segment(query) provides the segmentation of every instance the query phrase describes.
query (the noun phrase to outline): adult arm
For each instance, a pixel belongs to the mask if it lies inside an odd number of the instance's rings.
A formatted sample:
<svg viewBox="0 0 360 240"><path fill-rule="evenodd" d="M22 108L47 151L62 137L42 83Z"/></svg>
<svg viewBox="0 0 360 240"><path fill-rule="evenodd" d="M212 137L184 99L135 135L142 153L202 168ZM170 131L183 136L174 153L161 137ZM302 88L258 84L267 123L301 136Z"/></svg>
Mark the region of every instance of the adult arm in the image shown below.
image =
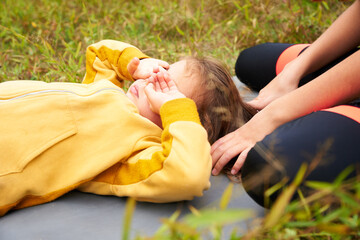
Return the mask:
<svg viewBox="0 0 360 240"><path fill-rule="evenodd" d="M308 74L317 70L346 53L360 44L360 29L358 25L360 17L360 0L356 0L314 43L313 43L298 57L288 64L286 66L283 71L264 88L260 92L258 97L249 103L249 104L257 109L262 109L273 100L294 90L298 87L300 79Z"/></svg>
<svg viewBox="0 0 360 240"><path fill-rule="evenodd" d="M217 175L227 162L238 154L240 154L232 169L234 174L238 172L246 158L248 151L254 146L256 142L261 141L264 137L272 132L278 127L283 124L310 113L319 110L348 102L360 96L360 83L359 79L360 73L360 53L359 50L326 72L307 84L275 100L257 114L248 122L244 126L220 139L212 145L213 168L213 174Z"/></svg>

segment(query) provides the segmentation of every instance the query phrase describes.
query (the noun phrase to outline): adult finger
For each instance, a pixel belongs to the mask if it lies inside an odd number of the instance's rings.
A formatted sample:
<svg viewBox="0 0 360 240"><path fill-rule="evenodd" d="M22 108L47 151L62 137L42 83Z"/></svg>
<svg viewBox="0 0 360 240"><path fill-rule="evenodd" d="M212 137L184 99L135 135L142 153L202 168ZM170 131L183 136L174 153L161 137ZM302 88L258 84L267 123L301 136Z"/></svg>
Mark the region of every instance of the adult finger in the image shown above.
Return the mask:
<svg viewBox="0 0 360 240"><path fill-rule="evenodd" d="M236 155L241 153L243 149L243 147L238 145L234 145L226 150L222 155L218 161L216 163L212 171L213 176L214 175L218 175L223 168L230 160L236 156Z"/></svg>
<svg viewBox="0 0 360 240"><path fill-rule="evenodd" d="M226 135L219 139L214 143L212 144L211 149L211 153L212 155L216 153L217 152L221 152L221 149L224 149L224 146L230 142L232 142L232 140L235 136L235 132L237 131L235 131Z"/></svg>
<svg viewBox="0 0 360 240"><path fill-rule="evenodd" d="M242 145L230 143L225 146L224 147L221 151L219 155L218 157L217 155L217 159L213 159L213 167L215 168L217 164L220 171L222 167L233 158L240 154L244 147ZM226 162L225 163L225 164L222 163Z"/></svg>
<svg viewBox="0 0 360 240"><path fill-rule="evenodd" d="M262 110L267 104L266 99L260 98L256 98L248 102L247 103L247 104L254 108L258 110Z"/></svg>
<svg viewBox="0 0 360 240"><path fill-rule="evenodd" d="M220 159L228 150L231 146L231 142L225 141L227 142L223 142L220 146L219 144L214 150L211 150L212 161L212 165L214 168L214 166Z"/></svg>
<svg viewBox="0 0 360 240"><path fill-rule="evenodd" d="M234 175L237 174L243 165L245 161L249 151L251 150L251 146L250 148L248 148L243 151L242 151L237 160L232 168L231 173L232 174Z"/></svg>

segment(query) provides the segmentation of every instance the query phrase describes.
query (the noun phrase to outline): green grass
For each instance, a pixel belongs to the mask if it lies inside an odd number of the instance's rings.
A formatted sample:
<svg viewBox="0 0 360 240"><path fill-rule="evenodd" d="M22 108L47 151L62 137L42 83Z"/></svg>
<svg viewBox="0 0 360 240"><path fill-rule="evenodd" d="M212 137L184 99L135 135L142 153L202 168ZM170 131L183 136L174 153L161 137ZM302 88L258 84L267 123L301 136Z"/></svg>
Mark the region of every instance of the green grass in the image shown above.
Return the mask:
<svg viewBox="0 0 360 240"><path fill-rule="evenodd" d="M163 0L138 0L130 1L116 0L97 1L23 0L1 0L0 8L0 82L19 79L29 79L50 82L58 81L81 82L85 72L85 51L87 46L102 39L114 39L130 43L138 47L150 56L173 62L185 55L195 54L212 56L226 63L233 74L233 67L240 50L264 42L308 43L315 40L352 1L332 1L314 2L307 0L240 0L181 0L177 1ZM288 198L297 188L291 188L280 200L284 202L269 212L265 218L247 232L234 232L232 239L360 239L360 213L359 206L360 192L359 180L344 184L341 177L335 184L313 183L309 184L318 190L316 194L287 205ZM221 239L222 227L230 222L236 222L250 217L248 210L227 211L226 206L232 191L228 189L218 209L206 210L193 210L193 214L182 220L177 219L177 211L172 218L163 220L165 224L152 239L200 239L203 233L209 234L215 239ZM134 203L130 203L126 218L128 222L124 227L124 238L129 239L128 235ZM215 216L221 216L220 220Z"/></svg>
<svg viewBox="0 0 360 240"><path fill-rule="evenodd" d="M151 56L173 62L182 56L192 54L209 55L224 61L232 71L237 55L241 49L263 42L284 42L295 43L312 42L350 3L331 1L319 3L309 1L257 0L236 1L232 0L193 0L171 1L163 0L117 1L110 0L104 1L59 1L41 0L43 1L3 0L0 4L0 81L19 79L35 79L49 82L56 81L80 82L85 72L84 54L87 46L102 39L114 39L131 43Z"/></svg>
<svg viewBox="0 0 360 240"><path fill-rule="evenodd" d="M187 239L191 240L212 239L218 240L223 239L223 227L245 220L249 221L253 219L247 231L241 230L234 228L229 238L230 240L269 239L286 239L297 240L312 239L316 240L329 239L349 240L360 239L360 181L359 177L356 179L345 180L349 173L355 170L351 167L344 170L332 183L316 182L304 182L313 192L305 197L298 186L303 183L303 178L307 169L306 165L303 165L294 181L286 186L281 194L277 199L271 209L266 213L264 218L255 218L251 209L227 209L227 205L230 201L234 185L230 184L228 188L224 190L224 193L217 208L205 209L198 210L191 207L192 213L179 220L179 212L175 212L169 219L162 219L163 224L152 237L145 237L139 236L135 238L138 240L156 240L160 239L173 240L180 240ZM134 210L134 206L133 201L129 201L126 212L130 212ZM298 200L289 201L296 192L300 196ZM128 222L124 226L128 233L130 226Z"/></svg>

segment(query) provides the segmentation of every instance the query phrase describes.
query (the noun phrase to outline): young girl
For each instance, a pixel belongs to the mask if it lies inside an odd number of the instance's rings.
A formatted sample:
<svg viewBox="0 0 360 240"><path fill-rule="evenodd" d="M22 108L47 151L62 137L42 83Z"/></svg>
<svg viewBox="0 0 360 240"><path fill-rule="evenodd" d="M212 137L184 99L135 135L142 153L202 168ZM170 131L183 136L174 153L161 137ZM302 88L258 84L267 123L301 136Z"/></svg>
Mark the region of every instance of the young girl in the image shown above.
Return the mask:
<svg viewBox="0 0 360 240"><path fill-rule="evenodd" d="M210 187L209 178L211 167L210 147L207 138L212 142L240 125L234 120L239 116L247 120L250 115L246 107L239 109L238 104L241 100L228 72L216 61L206 58L188 58L169 66L164 62L150 58L131 45L115 41L106 40L92 45L87 49L86 60L86 74L82 84L66 83L48 83L36 81L13 81L0 84L0 156L0 215L4 215L8 210L22 208L50 201L74 189L104 195L130 196L142 201L165 202L191 199ZM147 77L146 81L141 78L133 83L126 94L121 88L123 80L135 80L139 77ZM158 70L166 67L167 72Z"/></svg>

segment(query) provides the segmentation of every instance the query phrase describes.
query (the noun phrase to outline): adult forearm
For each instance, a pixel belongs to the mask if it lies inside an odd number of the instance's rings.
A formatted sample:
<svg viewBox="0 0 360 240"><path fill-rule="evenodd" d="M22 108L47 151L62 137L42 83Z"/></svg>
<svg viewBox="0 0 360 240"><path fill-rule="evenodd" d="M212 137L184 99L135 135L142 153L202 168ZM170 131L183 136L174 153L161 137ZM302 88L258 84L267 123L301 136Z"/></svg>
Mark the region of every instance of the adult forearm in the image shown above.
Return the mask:
<svg viewBox="0 0 360 240"><path fill-rule="evenodd" d="M344 54L359 45L360 41L360 30L359 26L360 12L360 0L356 0L323 34L305 51L296 59L296 66L302 70L302 76L317 70L328 63Z"/></svg>
<svg viewBox="0 0 360 240"><path fill-rule="evenodd" d="M327 108L354 100L360 96L360 52L358 51L314 80L303 86L274 101L260 112L264 119L267 119L271 125L267 131L267 134L283 124L310 113L316 111Z"/></svg>

